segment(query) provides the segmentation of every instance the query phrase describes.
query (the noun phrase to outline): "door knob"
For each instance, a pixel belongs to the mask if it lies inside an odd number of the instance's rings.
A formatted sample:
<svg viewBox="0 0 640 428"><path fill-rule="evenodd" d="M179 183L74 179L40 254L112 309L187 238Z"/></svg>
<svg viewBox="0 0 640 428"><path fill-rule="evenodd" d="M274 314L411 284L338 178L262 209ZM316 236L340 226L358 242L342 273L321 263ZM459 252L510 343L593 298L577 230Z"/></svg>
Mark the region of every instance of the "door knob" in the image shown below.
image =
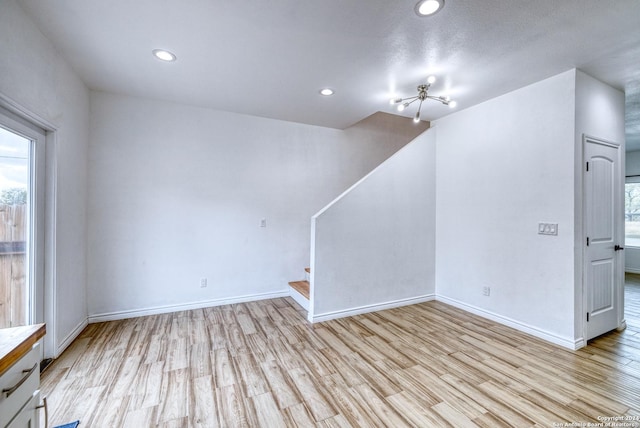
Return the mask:
<svg viewBox="0 0 640 428"><path fill-rule="evenodd" d="M615 245L614 248L615 252L616 251L624 250L624 247L622 247L619 245Z"/></svg>

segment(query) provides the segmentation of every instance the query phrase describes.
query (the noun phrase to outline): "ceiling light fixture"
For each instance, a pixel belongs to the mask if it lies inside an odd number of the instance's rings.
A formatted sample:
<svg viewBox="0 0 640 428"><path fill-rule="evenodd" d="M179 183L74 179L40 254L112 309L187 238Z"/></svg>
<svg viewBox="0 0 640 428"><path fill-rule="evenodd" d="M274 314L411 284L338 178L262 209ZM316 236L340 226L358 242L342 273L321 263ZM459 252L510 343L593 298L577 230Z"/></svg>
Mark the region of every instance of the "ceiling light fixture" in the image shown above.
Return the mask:
<svg viewBox="0 0 640 428"><path fill-rule="evenodd" d="M177 58L175 54L166 50L160 49L154 49L152 52L155 57L160 60L167 62L172 62L176 60Z"/></svg>
<svg viewBox="0 0 640 428"><path fill-rule="evenodd" d="M441 10L444 6L444 0L420 0L416 5L414 9L417 15L421 17L430 16L436 13Z"/></svg>
<svg viewBox="0 0 640 428"><path fill-rule="evenodd" d="M436 80L435 76L429 76L426 84L422 84L417 86L418 95L416 96L405 98L397 98L389 100L391 105L398 105L397 110L402 111L416 101L420 101L417 111L414 117L414 122L418 123L420 120L421 107L424 100L429 99L437 101L452 108L453 108L457 105L456 101L451 100L448 96L432 96L428 95L428 91L431 85Z"/></svg>
<svg viewBox="0 0 640 428"><path fill-rule="evenodd" d="M330 96L334 94L334 91L331 89L329 88L325 88L321 90L320 89L319 93L324 96Z"/></svg>

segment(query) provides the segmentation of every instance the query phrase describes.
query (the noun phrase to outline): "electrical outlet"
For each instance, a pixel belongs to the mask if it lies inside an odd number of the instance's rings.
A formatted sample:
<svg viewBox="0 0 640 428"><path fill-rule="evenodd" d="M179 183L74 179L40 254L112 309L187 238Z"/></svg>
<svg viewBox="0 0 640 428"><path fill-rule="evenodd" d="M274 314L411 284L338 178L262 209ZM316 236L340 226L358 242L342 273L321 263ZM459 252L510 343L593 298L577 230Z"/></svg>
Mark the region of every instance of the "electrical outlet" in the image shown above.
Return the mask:
<svg viewBox="0 0 640 428"><path fill-rule="evenodd" d="M207 278L201 278L200 281L200 287L202 288L206 288L207 286Z"/></svg>
<svg viewBox="0 0 640 428"><path fill-rule="evenodd" d="M483 296L490 296L490 287L488 286L484 286L482 292Z"/></svg>

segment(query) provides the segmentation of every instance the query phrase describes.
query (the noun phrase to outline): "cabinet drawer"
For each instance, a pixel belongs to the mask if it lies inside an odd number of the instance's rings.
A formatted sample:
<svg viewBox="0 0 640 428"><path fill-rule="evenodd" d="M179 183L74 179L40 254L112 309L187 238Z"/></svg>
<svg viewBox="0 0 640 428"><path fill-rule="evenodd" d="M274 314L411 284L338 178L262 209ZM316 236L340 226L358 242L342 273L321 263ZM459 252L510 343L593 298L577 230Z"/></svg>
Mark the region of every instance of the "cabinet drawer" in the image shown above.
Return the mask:
<svg viewBox="0 0 640 428"><path fill-rule="evenodd" d="M31 350L4 373L0 379L0 427L5 427L33 396L34 392L38 390L40 382L38 343Z"/></svg>
<svg viewBox="0 0 640 428"><path fill-rule="evenodd" d="M40 391L35 391L28 402L6 427L7 428L39 428L39 412L38 407L40 399Z"/></svg>

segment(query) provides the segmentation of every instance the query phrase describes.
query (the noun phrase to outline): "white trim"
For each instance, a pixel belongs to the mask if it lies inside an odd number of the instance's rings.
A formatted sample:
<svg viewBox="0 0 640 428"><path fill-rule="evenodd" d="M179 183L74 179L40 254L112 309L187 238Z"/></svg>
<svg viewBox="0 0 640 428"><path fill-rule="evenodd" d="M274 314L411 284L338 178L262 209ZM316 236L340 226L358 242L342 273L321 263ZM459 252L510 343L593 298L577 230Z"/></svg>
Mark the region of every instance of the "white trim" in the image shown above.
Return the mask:
<svg viewBox="0 0 640 428"><path fill-rule="evenodd" d="M18 102L0 92L0 105L6 109L28 121L37 126L44 129L46 131L56 131L57 127L52 123L43 118L20 105Z"/></svg>
<svg viewBox="0 0 640 428"><path fill-rule="evenodd" d="M312 322L314 318L315 298L315 275L316 267L315 263L316 255L316 232L317 218L312 216L310 227L310 260L309 267L310 265L309 280L310 287L309 294L309 307L307 310L307 321Z"/></svg>
<svg viewBox="0 0 640 428"><path fill-rule="evenodd" d="M640 269L632 268L625 267L625 273L627 273L640 274Z"/></svg>
<svg viewBox="0 0 640 428"><path fill-rule="evenodd" d="M56 345L57 331L58 333L57 320L58 297L57 288L57 168L57 133L53 131L46 134L46 142L47 146L46 159L45 211L45 265L44 269L45 275L44 293L45 303L45 321L48 333L44 339L44 358L57 357L58 351L63 345Z"/></svg>
<svg viewBox="0 0 640 428"><path fill-rule="evenodd" d="M53 358L57 358L63 353L88 325L88 320L84 319L65 337L57 347L53 356Z"/></svg>
<svg viewBox="0 0 640 428"><path fill-rule="evenodd" d="M291 296L288 289L277 292L256 294L227 298L216 299L182 304L168 305L140 309L120 311L99 314L89 315L88 320L89 324L100 322L126 319L131 318L189 310L240 303L269 299L287 297Z"/></svg>
<svg viewBox="0 0 640 428"><path fill-rule="evenodd" d="M437 295L435 300L445 303L463 310L499 323L515 329L532 335L539 338L572 350L577 350L584 345L584 339L580 338L575 340L570 338L559 336L555 334L521 322L469 304L441 295Z"/></svg>
<svg viewBox="0 0 640 428"><path fill-rule="evenodd" d="M290 287L290 297L298 303L301 307L307 311L309 311L309 300L305 297L302 294L292 287Z"/></svg>
<svg viewBox="0 0 640 428"><path fill-rule="evenodd" d="M410 298L391 301L383 303L361 306L317 315L310 317L309 321L313 323L326 321L334 319L357 315L372 312L421 303L435 300L436 298L435 294L424 295Z"/></svg>
<svg viewBox="0 0 640 428"><path fill-rule="evenodd" d="M566 338L533 326L445 296L434 294L428 294L420 296L377 304L368 305L320 314L308 320L313 323L322 322L340 318L416 304L435 300L444 303L536 337L571 350L577 350L587 345L583 337L575 339ZM162 306L137 310L122 311L93 315L89 316L87 320L77 326L72 333L67 336L58 348L58 355L77 337L87 324L146 316L195 309L276 298L291 297L295 290L251 295L182 304Z"/></svg>
<svg viewBox="0 0 640 428"><path fill-rule="evenodd" d="M573 348L569 347L569 349L576 350L577 350L586 346L587 346L587 343L582 336L574 341L574 346Z"/></svg>

